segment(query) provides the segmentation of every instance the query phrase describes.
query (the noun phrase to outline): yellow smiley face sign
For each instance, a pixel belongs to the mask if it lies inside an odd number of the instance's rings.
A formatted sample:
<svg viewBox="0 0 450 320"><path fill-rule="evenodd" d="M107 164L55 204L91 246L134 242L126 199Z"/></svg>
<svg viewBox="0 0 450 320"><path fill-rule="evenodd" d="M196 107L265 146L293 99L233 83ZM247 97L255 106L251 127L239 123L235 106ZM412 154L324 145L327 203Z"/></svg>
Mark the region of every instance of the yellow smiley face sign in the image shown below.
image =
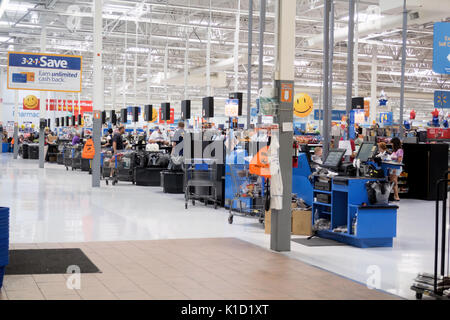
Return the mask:
<svg viewBox="0 0 450 320"><path fill-rule="evenodd" d="M301 118L308 117L306 116L310 115L313 110L313 101L311 97L307 94L303 93L299 93L295 95L294 100L294 115Z"/></svg>
<svg viewBox="0 0 450 320"><path fill-rule="evenodd" d="M23 108L27 110L38 110L39 108L39 100L36 96L32 95L29 95L25 97L23 101Z"/></svg>

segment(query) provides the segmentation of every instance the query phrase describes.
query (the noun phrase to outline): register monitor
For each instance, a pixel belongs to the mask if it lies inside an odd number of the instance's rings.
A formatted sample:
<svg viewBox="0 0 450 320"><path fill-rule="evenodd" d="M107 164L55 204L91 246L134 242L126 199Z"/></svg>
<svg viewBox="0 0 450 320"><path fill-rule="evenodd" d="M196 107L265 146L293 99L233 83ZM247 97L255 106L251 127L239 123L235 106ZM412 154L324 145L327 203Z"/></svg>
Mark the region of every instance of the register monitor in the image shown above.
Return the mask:
<svg viewBox="0 0 450 320"><path fill-rule="evenodd" d="M323 163L322 167L328 168L334 170L338 170L342 162L342 158L343 158L346 151L345 149L332 149L334 150L330 150L327 157Z"/></svg>
<svg viewBox="0 0 450 320"><path fill-rule="evenodd" d="M363 143L358 151L358 153L356 159L358 159L362 162L361 163L367 162L370 159L374 157L377 151L377 147L375 143Z"/></svg>

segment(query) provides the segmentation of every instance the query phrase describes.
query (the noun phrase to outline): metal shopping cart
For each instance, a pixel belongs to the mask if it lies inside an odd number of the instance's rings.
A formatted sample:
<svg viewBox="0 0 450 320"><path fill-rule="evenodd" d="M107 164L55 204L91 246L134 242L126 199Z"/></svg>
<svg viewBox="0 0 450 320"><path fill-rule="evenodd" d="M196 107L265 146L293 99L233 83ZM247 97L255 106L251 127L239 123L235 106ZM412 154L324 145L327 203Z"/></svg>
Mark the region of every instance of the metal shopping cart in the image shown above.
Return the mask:
<svg viewBox="0 0 450 320"><path fill-rule="evenodd" d="M215 161L211 159L203 159L197 160L193 159L190 161L186 161L184 166L185 176L185 209L188 209L188 202L191 201L194 206L196 200L200 200L204 202L205 206L209 203L213 203L216 210L219 202L217 195L217 173L218 175L217 165Z"/></svg>
<svg viewBox="0 0 450 320"><path fill-rule="evenodd" d="M116 185L120 181L124 181L131 182L135 185L134 172L134 159L135 151L123 151L115 155L113 155L112 151L107 151L102 154L102 177L105 181L108 186L111 180L112 185ZM111 170L113 170L113 173L111 177Z"/></svg>
<svg viewBox="0 0 450 320"><path fill-rule="evenodd" d="M264 178L254 175L249 173L248 165L236 164L229 164L227 170L226 174L231 177L231 182L232 196L229 200L229 215L228 220L229 224L233 224L233 217L236 215L245 217L256 218L262 224L264 224L265 218L265 199L264 195L268 193L265 189L266 184Z"/></svg>
<svg viewBox="0 0 450 320"><path fill-rule="evenodd" d="M442 179L438 181L437 189L435 221L435 241L434 264L434 273L419 273L410 289L416 292L416 298L420 300L425 295L441 300L450 300L450 267L449 269L450 245L448 241L450 236L447 226L447 222L449 218L447 210L448 205L449 179L447 178L450 173L450 171L447 171ZM441 190L445 191L442 193L439 191Z"/></svg>
<svg viewBox="0 0 450 320"><path fill-rule="evenodd" d="M71 145L65 145L63 151L63 163L66 168L67 171L72 164L72 155L73 149Z"/></svg>

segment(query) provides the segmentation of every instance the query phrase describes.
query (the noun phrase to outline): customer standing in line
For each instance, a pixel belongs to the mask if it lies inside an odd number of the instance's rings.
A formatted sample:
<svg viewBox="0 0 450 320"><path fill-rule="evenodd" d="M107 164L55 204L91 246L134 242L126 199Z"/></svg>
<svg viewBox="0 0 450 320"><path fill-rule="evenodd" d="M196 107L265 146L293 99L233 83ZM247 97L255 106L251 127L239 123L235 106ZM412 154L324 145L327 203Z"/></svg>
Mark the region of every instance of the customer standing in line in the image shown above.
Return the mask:
<svg viewBox="0 0 450 320"><path fill-rule="evenodd" d="M391 160L400 163L402 163L403 160L404 152L402 148L402 144L399 138L396 137L391 140L391 142L393 146L393 152L391 156ZM389 177L391 182L394 182L394 200L396 201L400 201L398 183L398 178L402 172L402 169L393 169L390 171L390 175Z"/></svg>
<svg viewBox="0 0 450 320"><path fill-rule="evenodd" d="M111 159L110 166L111 170L110 171L110 177L112 178L114 174L115 162L115 160L117 156L120 151L124 150L125 146L122 135L125 133L125 127L121 125L118 129L118 131L114 133L112 140L113 155Z"/></svg>
<svg viewBox="0 0 450 320"><path fill-rule="evenodd" d="M178 121L178 127L174 134L172 138L172 155L175 156L183 156L183 150L182 146L178 148L176 146L183 142L185 132L184 128L185 126L184 122L180 121L179 123Z"/></svg>

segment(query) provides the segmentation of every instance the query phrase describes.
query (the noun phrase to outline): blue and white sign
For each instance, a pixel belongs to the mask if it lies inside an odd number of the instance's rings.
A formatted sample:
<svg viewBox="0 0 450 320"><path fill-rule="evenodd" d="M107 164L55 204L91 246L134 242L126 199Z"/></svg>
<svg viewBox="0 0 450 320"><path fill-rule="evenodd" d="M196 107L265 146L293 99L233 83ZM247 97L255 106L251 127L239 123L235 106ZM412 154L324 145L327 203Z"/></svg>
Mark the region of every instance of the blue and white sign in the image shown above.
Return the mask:
<svg viewBox="0 0 450 320"><path fill-rule="evenodd" d="M435 108L450 108L450 91L435 91L434 96L434 104Z"/></svg>
<svg viewBox="0 0 450 320"><path fill-rule="evenodd" d="M433 57L433 71L440 74L450 74L450 22L439 22L434 24L434 34Z"/></svg>
<svg viewBox="0 0 450 320"><path fill-rule="evenodd" d="M346 115L346 111L344 110L332 110L332 121L341 121L342 117ZM319 116L319 110L314 110L314 120L323 120L323 110L320 110L320 119Z"/></svg>
<svg viewBox="0 0 450 320"><path fill-rule="evenodd" d="M82 57L80 56L34 53L12 52L8 52L8 77L7 81L8 89L32 90L65 92L81 92L82 70Z"/></svg>

